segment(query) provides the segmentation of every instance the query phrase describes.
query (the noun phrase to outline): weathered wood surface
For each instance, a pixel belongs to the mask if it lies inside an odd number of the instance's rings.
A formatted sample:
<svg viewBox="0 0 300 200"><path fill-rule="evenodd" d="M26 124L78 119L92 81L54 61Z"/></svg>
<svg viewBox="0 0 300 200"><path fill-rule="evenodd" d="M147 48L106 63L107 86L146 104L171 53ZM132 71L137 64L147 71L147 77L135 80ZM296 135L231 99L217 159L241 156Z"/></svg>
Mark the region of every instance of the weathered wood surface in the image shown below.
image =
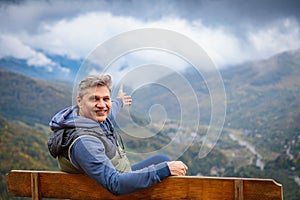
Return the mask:
<svg viewBox="0 0 300 200"><path fill-rule="evenodd" d="M7 188L10 193L15 196L31 197L36 200L44 198L75 199L93 200L96 199L128 199L132 200L137 199L188 199L211 200L283 200L282 186L271 179L230 178L210 177L197 177L193 176L171 177L164 180L160 183L147 189L141 190L131 194L119 196L115 196L91 179L85 175L79 174L70 174L61 172L45 171L13 170L6 175Z"/></svg>

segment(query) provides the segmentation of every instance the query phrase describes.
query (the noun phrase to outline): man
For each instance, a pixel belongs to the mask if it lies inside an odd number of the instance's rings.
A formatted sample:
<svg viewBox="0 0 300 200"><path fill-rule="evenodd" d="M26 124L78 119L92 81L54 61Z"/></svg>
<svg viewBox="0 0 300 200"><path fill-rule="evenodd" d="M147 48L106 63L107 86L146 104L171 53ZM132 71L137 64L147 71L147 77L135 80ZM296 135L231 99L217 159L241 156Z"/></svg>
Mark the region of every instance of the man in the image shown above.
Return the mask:
<svg viewBox="0 0 300 200"><path fill-rule="evenodd" d="M51 136L48 142L49 151L54 158L58 157L59 165L62 171L73 173L85 173L115 195L126 194L148 187L159 182L166 177L173 175L186 175L187 166L180 161L170 161L166 156L158 155L152 157L135 165L131 166L126 156L124 149L119 145L115 131L112 122L122 107L131 104L131 97L124 94L120 86L117 100L112 101L110 96L111 92L111 77L108 75L90 75L79 83L78 90L77 105L63 110L56 114L51 120L50 125L52 131Z"/></svg>

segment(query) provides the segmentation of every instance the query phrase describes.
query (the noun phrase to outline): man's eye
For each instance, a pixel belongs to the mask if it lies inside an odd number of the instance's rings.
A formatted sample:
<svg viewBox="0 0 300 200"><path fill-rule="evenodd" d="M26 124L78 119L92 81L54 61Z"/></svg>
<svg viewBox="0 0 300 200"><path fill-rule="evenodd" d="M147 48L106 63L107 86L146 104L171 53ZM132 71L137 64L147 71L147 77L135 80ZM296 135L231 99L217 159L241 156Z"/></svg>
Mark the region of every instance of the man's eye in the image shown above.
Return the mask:
<svg viewBox="0 0 300 200"><path fill-rule="evenodd" d="M89 98L89 102L90 101L94 102L97 101L97 98L93 97Z"/></svg>

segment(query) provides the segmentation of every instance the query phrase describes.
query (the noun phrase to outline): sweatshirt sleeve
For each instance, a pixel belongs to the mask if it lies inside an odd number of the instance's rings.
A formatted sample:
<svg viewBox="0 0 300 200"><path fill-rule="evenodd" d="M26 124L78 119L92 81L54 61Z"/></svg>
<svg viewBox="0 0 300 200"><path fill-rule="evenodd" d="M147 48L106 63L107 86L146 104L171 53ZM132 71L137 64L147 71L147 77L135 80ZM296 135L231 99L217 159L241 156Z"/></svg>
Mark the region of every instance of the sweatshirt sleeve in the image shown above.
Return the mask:
<svg viewBox="0 0 300 200"><path fill-rule="evenodd" d="M117 98L113 100L112 103L111 109L109 114L108 117L109 119L113 121L116 117L120 111L123 105L123 103L121 99Z"/></svg>
<svg viewBox="0 0 300 200"><path fill-rule="evenodd" d="M92 137L82 137L76 141L72 147L70 157L73 164L79 168L81 168L85 173L112 193L116 195L126 194L134 192L141 189L146 188L159 182L166 177L170 176L170 172L168 166L166 162L161 163L157 165L152 165L146 168L139 170L126 173L119 173L114 167L107 156L105 155L105 151L104 146L102 142L96 138Z"/></svg>

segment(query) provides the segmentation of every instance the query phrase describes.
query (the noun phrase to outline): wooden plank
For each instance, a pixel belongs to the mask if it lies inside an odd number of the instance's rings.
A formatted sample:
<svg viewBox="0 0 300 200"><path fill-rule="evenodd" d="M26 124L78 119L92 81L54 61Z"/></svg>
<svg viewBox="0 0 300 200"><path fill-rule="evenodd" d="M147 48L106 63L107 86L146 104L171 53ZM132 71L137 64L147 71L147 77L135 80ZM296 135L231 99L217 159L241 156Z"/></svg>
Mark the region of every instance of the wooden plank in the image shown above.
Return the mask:
<svg viewBox="0 0 300 200"><path fill-rule="evenodd" d="M258 179L248 179L250 180L245 179L243 184L244 186L243 191L244 189L244 194L246 194L248 195L244 198L248 200L267 199L272 199L276 200L279 199L283 199L283 196L282 185L277 183L273 180L265 181Z"/></svg>
<svg viewBox="0 0 300 200"><path fill-rule="evenodd" d="M92 200L97 199L154 199L185 199L216 200L222 199L227 200L237 199L252 200L262 199L267 200L282 200L282 186L270 179L249 179L233 178L199 177L190 176L174 177L165 178L161 183L143 190L141 190L131 194L119 196L115 196L87 176L82 174L69 174L61 172L33 171L12 170L6 177L7 185L9 192L16 196L20 196L31 197L31 173L39 173L39 188L41 196L47 198L74 199L88 199ZM239 192L236 191L237 187L239 188Z"/></svg>
<svg viewBox="0 0 300 200"><path fill-rule="evenodd" d="M31 195L31 173L24 171L24 172L12 170L9 174L6 175L6 180L8 191L12 194L16 196L23 196L30 197Z"/></svg>

